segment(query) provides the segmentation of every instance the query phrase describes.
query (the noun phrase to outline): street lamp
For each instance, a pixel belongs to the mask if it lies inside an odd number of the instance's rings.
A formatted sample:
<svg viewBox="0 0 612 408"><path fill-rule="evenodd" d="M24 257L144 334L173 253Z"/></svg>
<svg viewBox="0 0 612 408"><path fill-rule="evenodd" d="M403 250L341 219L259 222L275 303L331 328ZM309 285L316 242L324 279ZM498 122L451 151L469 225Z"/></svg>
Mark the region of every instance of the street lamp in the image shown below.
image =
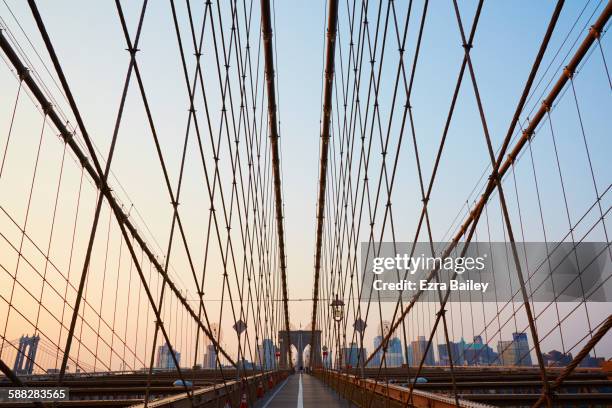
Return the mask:
<svg viewBox="0 0 612 408"><path fill-rule="evenodd" d="M343 312L344 302L338 298L338 295L336 294L335 300L332 301L331 305L333 313L333 317L336 322L340 322L343 318Z"/></svg>
<svg viewBox="0 0 612 408"><path fill-rule="evenodd" d="M336 323L337 327L337 345L338 351L337 356L338 366L338 370L340 370L342 365L342 360L340 342L340 323L343 318L343 313L344 302L338 298L337 293L335 297L330 306L332 307L332 312L333 318Z"/></svg>

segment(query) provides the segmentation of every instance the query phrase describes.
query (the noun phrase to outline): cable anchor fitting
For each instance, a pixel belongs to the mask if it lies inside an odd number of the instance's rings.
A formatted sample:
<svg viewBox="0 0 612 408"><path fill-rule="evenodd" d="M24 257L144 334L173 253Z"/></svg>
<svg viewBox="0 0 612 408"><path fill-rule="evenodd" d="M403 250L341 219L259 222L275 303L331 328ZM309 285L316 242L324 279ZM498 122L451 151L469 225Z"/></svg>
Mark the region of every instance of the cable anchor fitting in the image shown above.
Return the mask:
<svg viewBox="0 0 612 408"><path fill-rule="evenodd" d="M132 57L135 57L136 53L141 50L138 48L131 47L129 48L124 49L129 52Z"/></svg>
<svg viewBox="0 0 612 408"><path fill-rule="evenodd" d="M29 75L29 69L25 67L22 68L24 69L19 69L18 72L18 76L20 80L21 81L25 80Z"/></svg>
<svg viewBox="0 0 612 408"><path fill-rule="evenodd" d="M593 26L592 25L589 29L589 33L596 39L599 40L600 38L601 32L601 28L598 29L597 27Z"/></svg>
<svg viewBox="0 0 612 408"><path fill-rule="evenodd" d="M48 116L50 111L52 111L52 104L49 102L45 102L41 104L41 107L45 116Z"/></svg>

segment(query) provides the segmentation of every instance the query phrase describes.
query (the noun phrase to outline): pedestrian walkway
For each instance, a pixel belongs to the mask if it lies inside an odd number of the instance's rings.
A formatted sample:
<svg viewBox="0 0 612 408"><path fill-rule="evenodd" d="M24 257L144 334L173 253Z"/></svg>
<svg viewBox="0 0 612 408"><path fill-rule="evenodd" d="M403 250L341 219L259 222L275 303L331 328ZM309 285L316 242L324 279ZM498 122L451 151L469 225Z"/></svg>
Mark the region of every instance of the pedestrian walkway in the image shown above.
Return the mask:
<svg viewBox="0 0 612 408"><path fill-rule="evenodd" d="M305 408L342 408L350 407L351 405L323 383L319 380L312 376L307 374L296 374L287 378L285 382L281 383L268 397L255 406L258 408L286 408L290 407Z"/></svg>

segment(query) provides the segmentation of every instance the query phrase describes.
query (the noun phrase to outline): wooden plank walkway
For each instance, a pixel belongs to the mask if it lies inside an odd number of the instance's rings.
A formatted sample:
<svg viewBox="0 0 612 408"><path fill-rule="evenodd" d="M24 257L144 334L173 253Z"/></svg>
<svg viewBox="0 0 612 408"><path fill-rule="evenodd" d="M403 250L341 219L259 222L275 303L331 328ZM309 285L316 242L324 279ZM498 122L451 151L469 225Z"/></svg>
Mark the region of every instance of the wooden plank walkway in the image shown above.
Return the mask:
<svg viewBox="0 0 612 408"><path fill-rule="evenodd" d="M256 408L286 408L290 407L305 408L347 408L353 406L312 375L297 373L287 378L286 382L281 384L278 388L268 395L256 405Z"/></svg>

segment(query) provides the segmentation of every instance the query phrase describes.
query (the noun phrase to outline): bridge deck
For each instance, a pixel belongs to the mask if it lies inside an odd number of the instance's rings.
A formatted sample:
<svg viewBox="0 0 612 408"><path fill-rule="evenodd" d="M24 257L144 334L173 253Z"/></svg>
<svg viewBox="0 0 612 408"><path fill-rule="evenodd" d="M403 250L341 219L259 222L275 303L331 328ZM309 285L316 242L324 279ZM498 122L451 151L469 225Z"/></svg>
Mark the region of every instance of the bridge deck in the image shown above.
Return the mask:
<svg viewBox="0 0 612 408"><path fill-rule="evenodd" d="M299 408L344 407L351 407L349 403L315 377L307 374L296 374L287 378L286 382L280 385L278 389L256 406L258 408L285 408L294 406Z"/></svg>

